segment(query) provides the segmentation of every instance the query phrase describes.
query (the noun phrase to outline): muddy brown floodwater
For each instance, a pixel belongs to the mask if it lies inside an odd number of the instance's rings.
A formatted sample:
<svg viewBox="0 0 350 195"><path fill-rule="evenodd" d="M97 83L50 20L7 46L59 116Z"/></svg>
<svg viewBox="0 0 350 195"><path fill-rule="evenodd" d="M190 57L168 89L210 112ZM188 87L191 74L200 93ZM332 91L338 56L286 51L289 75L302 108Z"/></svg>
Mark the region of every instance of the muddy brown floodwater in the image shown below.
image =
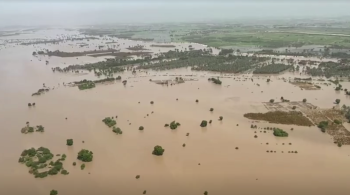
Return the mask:
<svg viewBox="0 0 350 195"><path fill-rule="evenodd" d="M114 74L128 80L127 86L117 81L112 84L97 84L95 88L81 91L76 87L65 87L61 84L84 79L97 79L91 73L79 74L52 73L51 67L100 61L105 58L83 57L76 58L42 57L38 58L31 55L34 50L33 46L8 45L0 50L0 173L0 194L48 195L51 189L56 189L60 195L74 195L79 194L90 195L141 194L144 190L153 195L200 195L207 191L211 195L253 194L284 195L310 195L349 194L350 188L349 182L350 146L336 147L331 136L322 132L316 127L306 127L254 122L259 128L268 127L278 127L289 133L289 137L285 138L274 137L271 131L264 133L259 129L250 129L252 121L243 117L244 113L268 111L262 103L274 99L278 102L281 96L292 101L300 101L305 98L314 105L323 108L331 108L335 99L341 99L341 104L350 105L350 100L342 93L335 93L333 86L322 86L321 90L303 90L278 78L301 77L290 73L282 75L271 76L271 82L267 84L265 76L254 77L254 82L241 79L252 75L226 75L221 86L208 81L208 77L221 75L217 73L194 72L187 68L158 72L152 71L133 74L129 72ZM17 161L24 148L46 146L55 154L66 154L67 158L63 163L69 175L58 175L37 179L28 173L28 168ZM160 80L172 79L176 77L167 75L180 75L186 79L198 79L173 86L162 86L148 80ZM81 163L77 159L77 153L83 148L94 152L94 160L86 165L85 170L80 170ZM101 121L105 117L118 115L117 124L123 131L123 135L117 135ZM44 125L45 133L23 134L20 131L27 121L34 125ZM30 96L41 87L43 83L47 86L55 89L40 96ZM161 145L165 150L163 156L151 155L154 145ZM182 125L175 130L171 130L163 125L175 120ZM205 128L199 127L201 120L214 120ZM56 47L65 48L69 45L38 45L34 47ZM74 139L74 146L66 146L66 139ZM27 107L28 102L36 102L36 107ZM42 37L45 32L38 31L34 36ZM343 87L350 89L350 83L342 83ZM139 126L144 126L143 132L138 130ZM218 121L219 116L223 116L223 121ZM45 60L50 60L49 64L45 66ZM297 155L287 151L298 151ZM77 166L73 167L72 162L77 162ZM135 175L140 175L140 179L135 179ZM134 45L140 43L134 40ZM214 108L213 113L208 110Z"/></svg>

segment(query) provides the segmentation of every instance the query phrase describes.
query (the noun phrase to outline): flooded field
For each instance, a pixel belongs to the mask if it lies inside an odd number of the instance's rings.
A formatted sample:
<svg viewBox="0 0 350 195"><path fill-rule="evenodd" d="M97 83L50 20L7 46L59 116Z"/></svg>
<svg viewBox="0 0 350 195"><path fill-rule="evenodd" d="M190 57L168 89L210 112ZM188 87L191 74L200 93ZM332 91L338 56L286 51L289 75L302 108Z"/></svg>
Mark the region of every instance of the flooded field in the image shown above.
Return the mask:
<svg viewBox="0 0 350 195"><path fill-rule="evenodd" d="M348 168L350 164L350 145L338 147L330 134L324 133L316 126L283 125L251 120L244 117L244 113L269 112L266 103L273 99L277 103L282 97L291 101L299 102L306 98L307 102L321 109L339 108L343 104L350 105L350 98L341 91L335 91L331 82L312 80L322 88L315 90L303 90L289 81L296 77L307 78L311 76L288 72L272 75L232 74L201 71L194 71L190 68L156 71L149 69L114 73L114 77L121 76L121 80L96 84L95 88L83 90L63 84L85 79L94 80L106 78L97 78L93 72L66 73L52 72L53 67L66 67L70 65L98 62L112 56L98 56L60 57L41 55L33 56L31 53L43 50L71 52L79 52L111 48L126 52L133 52L126 48L141 45L154 54L176 49L183 50L191 45L197 50L206 49L205 45L190 43L170 43L176 47L165 46L161 47L159 43L138 41L114 38L68 41L52 44L20 45L9 40L57 39L65 35L81 37L77 31L45 30L21 35L0 37L0 125L1 181L0 194L47 195L51 189L57 189L60 195L70 195L83 194L87 195L142 194L144 190L153 195L203 194L206 190L210 195L255 194L283 195L308 194L328 195L333 194L348 194L350 189ZM29 168L17 162L21 152L32 147L37 148L42 147L49 148L53 154L67 154L67 159L62 162L69 175L50 175L45 178L34 178L29 172ZM85 170L79 169L82 162L77 159L77 154L82 148L92 151L94 155L93 161L85 163ZM124 132L118 135L102 122L104 117L116 117L117 126ZM21 130L27 122L32 125L42 125L46 131L22 135ZM272 131L263 132L266 127L274 127L282 129L288 133L289 137L275 137ZM151 155L156 144L162 146L165 150L162 156ZM31 95L44 85L51 90L39 96ZM182 125L173 130L164 126L174 121L178 122ZM181 84L160 83L160 81L175 80L181 76ZM220 77L221 86L207 80L212 77ZM200 127L202 120L213 121L206 127ZM343 88L350 89L350 82L340 82ZM66 139L74 139L73 146L66 146ZM344 121L343 128L350 129L350 125ZM339 105L334 103L337 98L341 101ZM35 106L28 107L28 103L35 103ZM252 130L251 124L258 126ZM72 166L73 162L77 162L77 166ZM89 46L80 47L81 43ZM145 130L138 130L141 125ZM125 86L122 80L127 80Z"/></svg>

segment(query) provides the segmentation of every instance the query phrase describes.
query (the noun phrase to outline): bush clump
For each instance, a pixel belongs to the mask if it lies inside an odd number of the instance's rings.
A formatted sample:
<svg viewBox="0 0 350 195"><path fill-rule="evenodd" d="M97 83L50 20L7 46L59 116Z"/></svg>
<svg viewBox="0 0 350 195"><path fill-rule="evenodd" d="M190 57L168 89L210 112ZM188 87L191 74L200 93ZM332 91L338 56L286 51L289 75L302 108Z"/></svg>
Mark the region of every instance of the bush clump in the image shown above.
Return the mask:
<svg viewBox="0 0 350 195"><path fill-rule="evenodd" d="M281 137L288 137L288 133L282 130L282 129L277 128L273 130L274 132L273 131L274 136Z"/></svg>
<svg viewBox="0 0 350 195"><path fill-rule="evenodd" d="M207 121L206 120L202 120L201 124L199 125L202 127L206 127L207 125Z"/></svg>
<svg viewBox="0 0 350 195"><path fill-rule="evenodd" d="M73 139L67 139L66 144L66 145L71 146L73 145Z"/></svg>
<svg viewBox="0 0 350 195"><path fill-rule="evenodd" d="M51 190L50 193L50 195L57 195L58 193L58 191L56 190Z"/></svg>
<svg viewBox="0 0 350 195"><path fill-rule="evenodd" d="M113 127L112 131L117 134L122 134L123 133L121 129L118 127L113 126Z"/></svg>
<svg viewBox="0 0 350 195"><path fill-rule="evenodd" d="M144 128L145 127L141 126L140 125L139 130L144 130Z"/></svg>
<svg viewBox="0 0 350 195"><path fill-rule="evenodd" d="M155 155L159 156L163 155L164 151L166 150L162 148L162 147L158 145L156 146L155 146L153 151L152 154Z"/></svg>
<svg viewBox="0 0 350 195"><path fill-rule="evenodd" d="M77 159L78 159L84 162L91 162L93 159L93 152L85 149L82 149L78 154Z"/></svg>
<svg viewBox="0 0 350 195"><path fill-rule="evenodd" d="M181 125L181 124L175 121L173 121L170 123L170 127L172 130L177 129L177 127Z"/></svg>
<svg viewBox="0 0 350 195"><path fill-rule="evenodd" d="M320 128L322 132L324 132L325 134L326 130L327 126L328 128L328 121L322 121L318 124L318 128Z"/></svg>
<svg viewBox="0 0 350 195"><path fill-rule="evenodd" d="M106 118L102 120L108 127L112 127L112 126L116 125L116 121L115 120L110 118L111 117L106 117Z"/></svg>

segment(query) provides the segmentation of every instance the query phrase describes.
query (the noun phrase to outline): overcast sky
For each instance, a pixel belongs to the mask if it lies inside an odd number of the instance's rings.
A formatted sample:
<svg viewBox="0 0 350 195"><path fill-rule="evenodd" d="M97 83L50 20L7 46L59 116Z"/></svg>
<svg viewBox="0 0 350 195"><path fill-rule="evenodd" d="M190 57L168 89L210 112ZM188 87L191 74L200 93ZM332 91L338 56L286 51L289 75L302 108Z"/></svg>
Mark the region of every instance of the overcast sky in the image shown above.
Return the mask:
<svg viewBox="0 0 350 195"><path fill-rule="evenodd" d="M223 20L242 19L247 18L251 19L276 18L274 19L311 17L316 18L335 17L350 16L350 0L270 0L165 0L62 0L0 0L0 26L17 25L77 25L119 23L171 22L186 22L216 20Z"/></svg>

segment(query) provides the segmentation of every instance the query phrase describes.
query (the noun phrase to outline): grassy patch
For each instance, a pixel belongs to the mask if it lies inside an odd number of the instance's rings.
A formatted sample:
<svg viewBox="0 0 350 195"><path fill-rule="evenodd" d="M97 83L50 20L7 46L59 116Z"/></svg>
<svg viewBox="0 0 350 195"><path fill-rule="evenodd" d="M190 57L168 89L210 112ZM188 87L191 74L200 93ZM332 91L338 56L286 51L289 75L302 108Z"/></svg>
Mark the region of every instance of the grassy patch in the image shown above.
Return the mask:
<svg viewBox="0 0 350 195"><path fill-rule="evenodd" d="M273 112L261 113L250 113L244 114L244 117L254 120L262 120L267 121L271 123L284 124L288 124L293 125L291 124L302 126L309 126L314 124L300 112L296 112L294 111L290 112L274 111Z"/></svg>

